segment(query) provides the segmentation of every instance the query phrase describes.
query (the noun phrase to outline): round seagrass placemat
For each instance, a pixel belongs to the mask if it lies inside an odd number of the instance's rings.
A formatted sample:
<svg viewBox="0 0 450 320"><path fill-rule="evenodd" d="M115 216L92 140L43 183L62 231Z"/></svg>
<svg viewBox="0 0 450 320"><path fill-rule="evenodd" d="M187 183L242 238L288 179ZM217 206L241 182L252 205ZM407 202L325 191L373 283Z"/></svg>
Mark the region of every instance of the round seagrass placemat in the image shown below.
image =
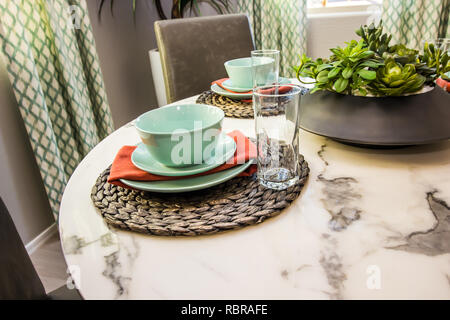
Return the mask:
<svg viewBox="0 0 450 320"><path fill-rule="evenodd" d="M248 119L250 118L254 118L253 102L246 100L237 100L222 96L211 91L205 91L197 98L196 103L206 104L218 107L222 109L227 117L238 118L244 118ZM284 109L283 103L280 105L274 105L261 110L261 114L265 116L275 116L284 113L285 109Z"/></svg>
<svg viewBox="0 0 450 320"><path fill-rule="evenodd" d="M298 197L308 177L309 168L307 163L301 155L299 159L300 176L299 181L293 186L285 190L280 191L264 188L256 179L255 174L251 177L238 177L211 188L186 193L166 194L132 190L109 184L107 180L110 169L106 169L98 178L91 192L91 197L94 204L99 210L103 218L109 225L119 228L153 235L166 236L191 236L211 234L227 230L238 229L247 226L261 223L268 218L278 215Z"/></svg>
<svg viewBox="0 0 450 320"><path fill-rule="evenodd" d="M211 91L205 91L197 98L196 103L200 103L215 106L221 108L224 112L226 117L239 118L253 118L254 116L253 106L252 101L248 102L240 100L237 100L222 96Z"/></svg>

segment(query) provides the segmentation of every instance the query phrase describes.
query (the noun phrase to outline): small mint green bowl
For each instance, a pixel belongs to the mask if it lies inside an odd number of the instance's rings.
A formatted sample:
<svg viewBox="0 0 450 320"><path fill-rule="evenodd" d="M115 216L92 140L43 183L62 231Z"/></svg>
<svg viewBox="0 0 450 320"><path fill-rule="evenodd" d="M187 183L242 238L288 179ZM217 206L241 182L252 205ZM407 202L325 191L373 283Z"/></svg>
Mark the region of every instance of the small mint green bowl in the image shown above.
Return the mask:
<svg viewBox="0 0 450 320"><path fill-rule="evenodd" d="M233 87L242 88L253 88L252 61L252 57L246 57L244 58L235 59L224 62L224 65L227 73L232 83ZM267 78L267 76L270 72L274 59L267 57L255 57L256 67L256 74L257 78Z"/></svg>
<svg viewBox="0 0 450 320"><path fill-rule="evenodd" d="M162 107L143 114L137 118L135 126L142 141L151 155L158 161L164 165L171 167L184 167L192 165L201 164L209 158L208 154L208 150L213 150L217 144L222 128L222 124L224 117L224 113L221 109L211 106L196 104L187 104Z"/></svg>

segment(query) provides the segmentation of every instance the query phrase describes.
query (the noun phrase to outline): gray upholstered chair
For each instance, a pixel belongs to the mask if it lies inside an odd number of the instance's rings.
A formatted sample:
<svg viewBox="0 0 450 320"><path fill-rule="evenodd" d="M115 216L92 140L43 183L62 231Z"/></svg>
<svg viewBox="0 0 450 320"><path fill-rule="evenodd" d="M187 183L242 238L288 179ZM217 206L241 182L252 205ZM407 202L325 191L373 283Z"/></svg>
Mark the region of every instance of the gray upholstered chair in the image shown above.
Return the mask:
<svg viewBox="0 0 450 320"><path fill-rule="evenodd" d="M198 94L210 88L210 82L227 76L223 63L232 59L250 56L250 52L255 49L248 17L242 14L230 14L214 16L168 20L155 22L155 32L161 59L168 103Z"/></svg>
<svg viewBox="0 0 450 320"><path fill-rule="evenodd" d="M7 209L0 197L0 300L9 299L43 299L66 300L78 300L82 298L76 289L70 290L64 286L52 292L47 295L40 279L23 244Z"/></svg>

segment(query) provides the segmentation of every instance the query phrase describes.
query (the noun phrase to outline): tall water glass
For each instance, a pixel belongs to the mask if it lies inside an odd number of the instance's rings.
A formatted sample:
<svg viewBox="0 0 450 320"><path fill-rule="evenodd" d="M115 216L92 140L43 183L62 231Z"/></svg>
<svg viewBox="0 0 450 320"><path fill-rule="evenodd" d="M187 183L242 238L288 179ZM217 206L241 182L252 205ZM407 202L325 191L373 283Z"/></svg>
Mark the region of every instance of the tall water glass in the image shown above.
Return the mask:
<svg viewBox="0 0 450 320"><path fill-rule="evenodd" d="M279 58L280 52L277 50L256 50L252 51L251 50L252 68L253 88L261 86L269 85L274 84L278 84L279 68Z"/></svg>
<svg viewBox="0 0 450 320"><path fill-rule="evenodd" d="M298 181L300 172L298 161L298 147L299 139L298 134L300 105L302 92L304 92L302 88L294 85L271 85L255 88L253 92L253 104L255 115L255 125L257 140L258 157L257 160L258 168L257 175L261 184L272 189L283 190L293 185Z"/></svg>

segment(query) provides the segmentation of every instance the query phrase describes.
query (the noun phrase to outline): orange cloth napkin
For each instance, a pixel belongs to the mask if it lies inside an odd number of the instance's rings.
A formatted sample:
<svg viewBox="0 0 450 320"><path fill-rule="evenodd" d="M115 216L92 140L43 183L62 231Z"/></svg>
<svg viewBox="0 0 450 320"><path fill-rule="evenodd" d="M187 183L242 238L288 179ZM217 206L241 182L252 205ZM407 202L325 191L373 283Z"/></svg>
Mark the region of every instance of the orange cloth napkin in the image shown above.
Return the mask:
<svg viewBox="0 0 450 320"><path fill-rule="evenodd" d="M278 94L282 94L287 93L293 88L289 85L285 85L283 86L279 86L278 90ZM269 89L260 90L259 92L263 94L271 94L275 93L276 88L267 88Z"/></svg>
<svg viewBox="0 0 450 320"><path fill-rule="evenodd" d="M219 166L206 172L191 176L184 176L180 177L155 175L142 170L134 166L131 160L131 156L136 147L137 146L124 146L120 149L115 158L111 167L110 174L108 178L108 182L115 185L127 188L130 188L119 181L119 179L123 179L139 181L155 181L174 180L211 174L231 168L244 163L251 159L256 158L257 154L256 147L250 140L239 131L235 130L227 134L233 138L236 143L236 151L234 155L233 161L230 160ZM257 171L256 165L252 165L240 174L237 176L250 176Z"/></svg>
<svg viewBox="0 0 450 320"><path fill-rule="evenodd" d="M450 92L450 81L447 81L445 80L441 77L436 80L436 84L441 87L448 92Z"/></svg>

